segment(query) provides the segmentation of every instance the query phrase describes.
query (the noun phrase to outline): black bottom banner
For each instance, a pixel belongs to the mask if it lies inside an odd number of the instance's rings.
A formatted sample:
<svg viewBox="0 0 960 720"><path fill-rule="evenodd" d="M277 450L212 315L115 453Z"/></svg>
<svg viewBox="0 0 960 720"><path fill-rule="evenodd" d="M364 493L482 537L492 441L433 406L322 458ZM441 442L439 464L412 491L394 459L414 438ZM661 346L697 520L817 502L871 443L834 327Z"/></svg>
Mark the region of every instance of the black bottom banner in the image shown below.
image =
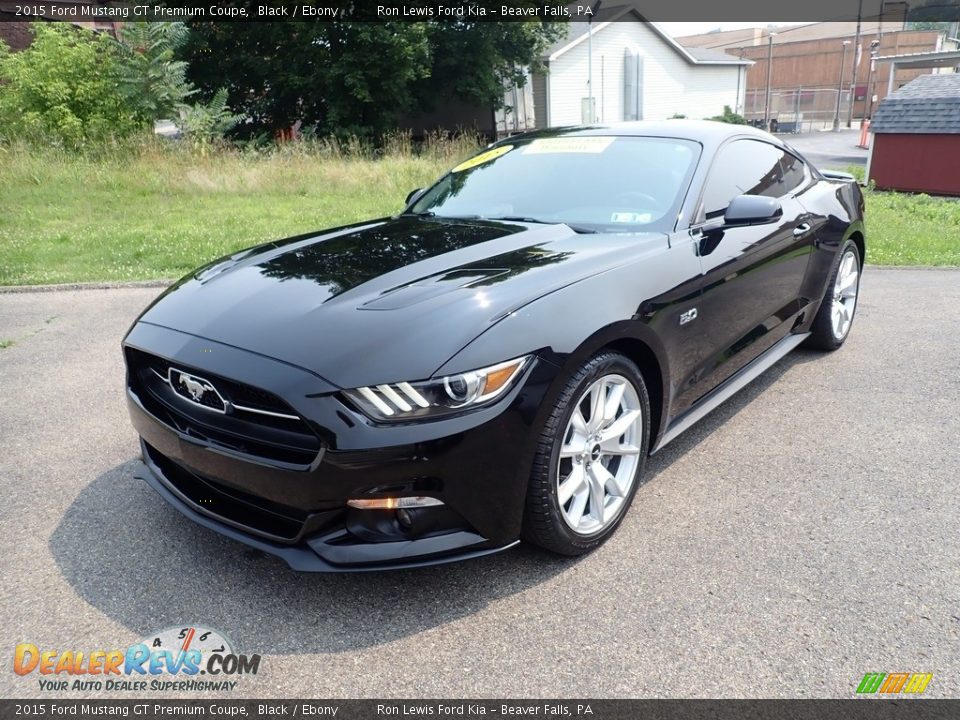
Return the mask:
<svg viewBox="0 0 960 720"><path fill-rule="evenodd" d="M71 718L81 720L106 717L161 718L291 718L352 720L436 718L521 718L583 720L761 720L795 719L826 720L960 718L960 700L889 700L867 699L831 700L430 700L57 700L0 700L0 718Z"/></svg>

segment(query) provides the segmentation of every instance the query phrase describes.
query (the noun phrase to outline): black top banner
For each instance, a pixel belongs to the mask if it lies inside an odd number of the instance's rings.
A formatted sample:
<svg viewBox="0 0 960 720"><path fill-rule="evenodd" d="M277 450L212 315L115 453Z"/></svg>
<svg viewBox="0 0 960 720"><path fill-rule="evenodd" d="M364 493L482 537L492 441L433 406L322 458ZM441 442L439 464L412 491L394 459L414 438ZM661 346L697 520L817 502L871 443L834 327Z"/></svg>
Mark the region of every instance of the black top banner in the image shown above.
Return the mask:
<svg viewBox="0 0 960 720"><path fill-rule="evenodd" d="M81 0L0 0L0 21L59 20L73 22L121 21L304 22L421 22L426 21L483 22L576 21L610 22L634 20L638 17L651 21L766 22L883 21L893 28L906 21L953 22L960 19L960 0L917 0L910 2L879 0L727 0L597 0L571 3L566 0L229 0L191 0L184 2Z"/></svg>

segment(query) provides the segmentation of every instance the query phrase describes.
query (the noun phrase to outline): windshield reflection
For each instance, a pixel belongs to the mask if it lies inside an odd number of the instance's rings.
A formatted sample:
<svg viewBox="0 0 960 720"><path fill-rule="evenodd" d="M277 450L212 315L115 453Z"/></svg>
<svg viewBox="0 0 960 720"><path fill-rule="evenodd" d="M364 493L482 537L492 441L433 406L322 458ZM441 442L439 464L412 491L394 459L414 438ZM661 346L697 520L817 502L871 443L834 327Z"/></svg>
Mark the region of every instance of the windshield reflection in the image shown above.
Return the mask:
<svg viewBox="0 0 960 720"><path fill-rule="evenodd" d="M626 232L671 230L700 153L697 142L673 138L548 135L519 141L507 140L456 166L414 204L410 212L450 217L504 218L517 221L567 224L581 231Z"/></svg>

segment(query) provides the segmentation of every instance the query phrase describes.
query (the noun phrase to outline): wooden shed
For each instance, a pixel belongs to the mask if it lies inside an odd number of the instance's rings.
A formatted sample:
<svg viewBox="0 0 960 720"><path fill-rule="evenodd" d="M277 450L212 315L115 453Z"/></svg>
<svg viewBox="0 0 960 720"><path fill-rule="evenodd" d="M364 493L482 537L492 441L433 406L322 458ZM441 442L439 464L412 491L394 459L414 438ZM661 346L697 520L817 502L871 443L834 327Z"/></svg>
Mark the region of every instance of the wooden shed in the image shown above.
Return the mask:
<svg viewBox="0 0 960 720"><path fill-rule="evenodd" d="M873 136L867 170L868 177L875 182L878 188L941 195L960 196L960 73L923 75L897 90L879 104L870 128Z"/></svg>

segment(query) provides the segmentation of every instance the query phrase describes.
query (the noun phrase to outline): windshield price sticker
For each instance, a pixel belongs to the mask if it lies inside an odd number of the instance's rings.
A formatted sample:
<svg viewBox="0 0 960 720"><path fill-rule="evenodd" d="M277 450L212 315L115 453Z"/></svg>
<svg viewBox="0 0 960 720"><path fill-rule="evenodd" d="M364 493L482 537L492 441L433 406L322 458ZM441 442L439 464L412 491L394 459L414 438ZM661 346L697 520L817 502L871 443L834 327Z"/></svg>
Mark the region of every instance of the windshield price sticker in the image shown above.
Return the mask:
<svg viewBox="0 0 960 720"><path fill-rule="evenodd" d="M464 171L488 162L501 156L513 149L514 145L504 145L492 149L467 160L453 168L451 172L455 173Z"/></svg>
<svg viewBox="0 0 960 720"><path fill-rule="evenodd" d="M646 224L651 222L653 218L651 213L625 212L614 212L611 216L611 223L633 223Z"/></svg>
<svg viewBox="0 0 960 720"><path fill-rule="evenodd" d="M526 154L561 153L587 153L600 154L612 144L615 138L611 137L562 137L558 138L542 138L535 140L525 147L522 152Z"/></svg>

